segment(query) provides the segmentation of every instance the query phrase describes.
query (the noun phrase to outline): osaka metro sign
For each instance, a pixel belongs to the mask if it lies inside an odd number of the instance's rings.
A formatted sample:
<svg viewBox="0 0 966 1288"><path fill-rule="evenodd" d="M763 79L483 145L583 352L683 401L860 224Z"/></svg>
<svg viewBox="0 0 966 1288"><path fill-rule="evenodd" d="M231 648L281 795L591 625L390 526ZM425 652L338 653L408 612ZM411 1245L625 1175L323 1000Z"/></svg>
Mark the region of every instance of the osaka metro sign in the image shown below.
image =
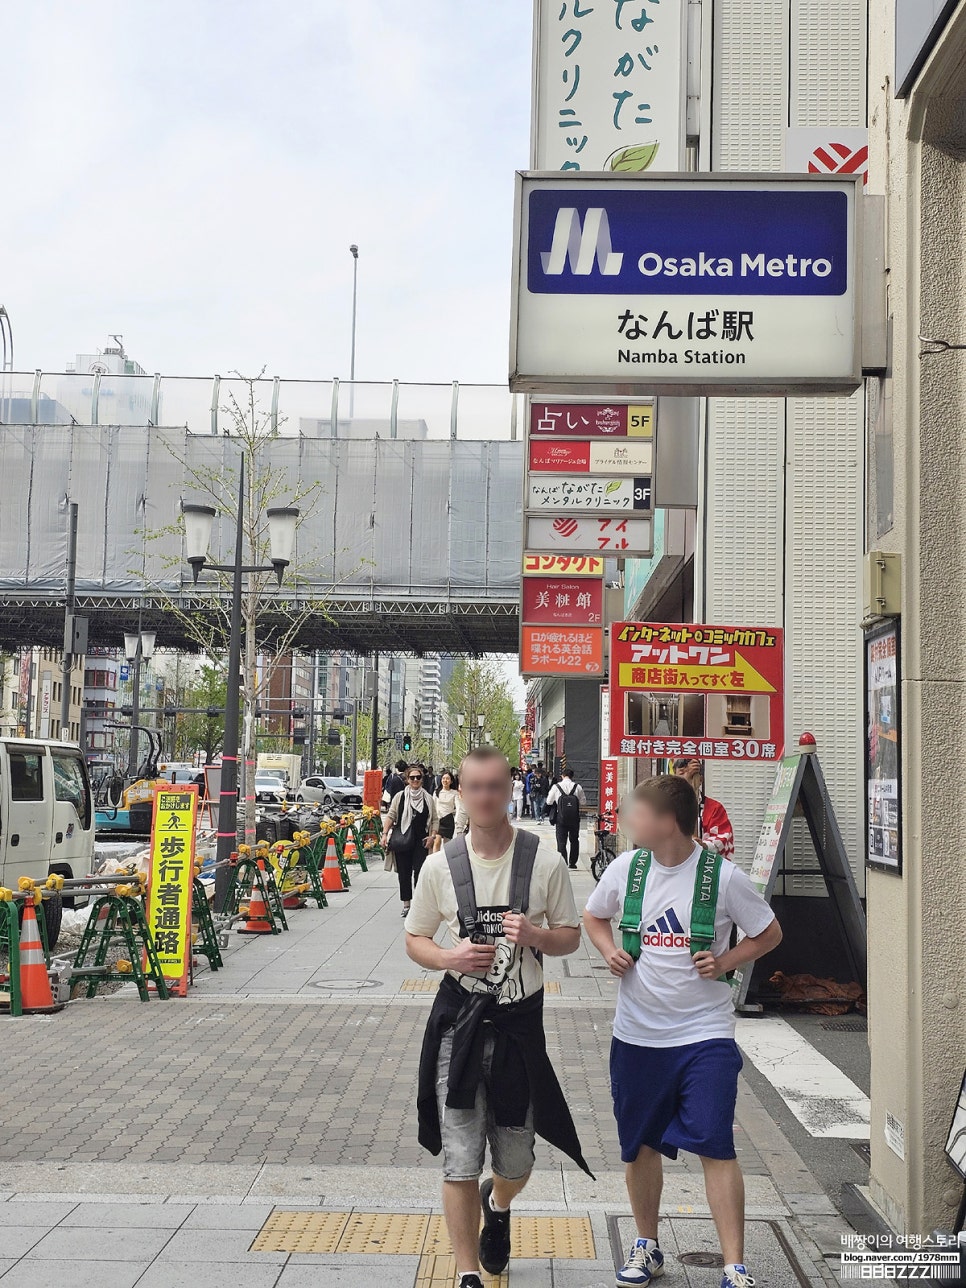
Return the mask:
<svg viewBox="0 0 966 1288"><path fill-rule="evenodd" d="M510 388L536 394L674 395L783 394L849 391L860 384L859 306L856 277L860 180L853 176L742 176L715 174L633 177L584 173L524 174L517 177Z"/></svg>

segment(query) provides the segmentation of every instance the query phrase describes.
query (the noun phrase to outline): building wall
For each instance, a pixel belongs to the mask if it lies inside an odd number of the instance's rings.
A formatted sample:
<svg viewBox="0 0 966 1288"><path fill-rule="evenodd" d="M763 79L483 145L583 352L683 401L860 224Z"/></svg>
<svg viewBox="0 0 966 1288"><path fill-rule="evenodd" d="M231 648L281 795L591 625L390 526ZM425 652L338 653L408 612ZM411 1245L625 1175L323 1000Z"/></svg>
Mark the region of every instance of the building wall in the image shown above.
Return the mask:
<svg viewBox="0 0 966 1288"><path fill-rule="evenodd" d="M860 785L861 730L860 569L862 514L861 480L863 399L851 398L709 400L706 450L707 492L699 523L695 598L705 620L785 626L787 634L786 740L792 749L805 728L817 734L820 756L853 867L861 881L863 825ZM715 7L711 163L715 170L782 171L786 125L862 126L865 122L866 0L717 0ZM735 825L739 863L750 863L774 774L773 767L709 765L708 790L726 803Z"/></svg>
<svg viewBox="0 0 966 1288"><path fill-rule="evenodd" d="M903 874L868 873L870 1041L872 1055L871 1194L895 1229L924 1234L936 1227L950 1229L963 1184L945 1160L942 1149L966 1060L966 875L960 842L966 822L966 801L958 779L958 753L966 728L966 656L958 644L966 627L966 553L964 549L963 500L966 457L962 428L966 410L966 357L961 353L922 359L919 335L966 343L966 12L959 5L907 100L893 97L894 0L873 0L870 9L870 188L886 196L886 258L892 338L892 365L883 403L894 437L892 460L876 459L876 479L894 468L893 506L870 505L870 545L903 555L901 619ZM889 1149L883 1132L886 1112L905 1125L905 1160ZM949 781L939 767L953 765Z"/></svg>

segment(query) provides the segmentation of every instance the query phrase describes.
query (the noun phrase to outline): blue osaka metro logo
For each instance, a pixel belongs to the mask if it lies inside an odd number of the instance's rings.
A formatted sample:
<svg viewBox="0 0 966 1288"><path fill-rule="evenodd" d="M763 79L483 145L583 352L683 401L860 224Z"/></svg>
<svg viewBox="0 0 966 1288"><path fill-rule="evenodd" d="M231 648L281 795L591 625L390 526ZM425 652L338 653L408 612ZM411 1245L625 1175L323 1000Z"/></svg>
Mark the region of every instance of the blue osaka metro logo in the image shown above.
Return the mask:
<svg viewBox="0 0 966 1288"><path fill-rule="evenodd" d="M527 286L534 294L796 296L843 295L847 288L850 223L849 200L843 191L821 189L784 191L720 187L575 191L540 189L530 193L527 265Z"/></svg>

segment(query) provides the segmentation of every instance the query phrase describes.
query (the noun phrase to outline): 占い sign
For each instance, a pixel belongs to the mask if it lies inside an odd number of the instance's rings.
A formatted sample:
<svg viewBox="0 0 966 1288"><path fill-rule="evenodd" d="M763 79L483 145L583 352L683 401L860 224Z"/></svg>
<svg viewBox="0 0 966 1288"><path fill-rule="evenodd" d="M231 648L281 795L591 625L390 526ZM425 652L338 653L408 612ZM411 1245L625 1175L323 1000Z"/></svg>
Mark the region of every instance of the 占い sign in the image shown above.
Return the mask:
<svg viewBox="0 0 966 1288"><path fill-rule="evenodd" d="M576 388L592 393L773 393L838 391L855 388L861 380L856 281L857 183L855 176L828 175L745 178L724 174L625 179L616 175L518 175L510 386L516 391L564 394Z"/></svg>
<svg viewBox="0 0 966 1288"><path fill-rule="evenodd" d="M610 627L610 754L654 758L689 756L707 760L776 761L782 758L784 742L784 690L783 631L769 628L650 622L617 622Z"/></svg>
<svg viewBox="0 0 966 1288"><path fill-rule="evenodd" d="M649 439L653 437L654 425L654 401L638 404L617 404L546 403L533 401L530 405L529 427L531 436L552 436L560 438L633 437Z"/></svg>

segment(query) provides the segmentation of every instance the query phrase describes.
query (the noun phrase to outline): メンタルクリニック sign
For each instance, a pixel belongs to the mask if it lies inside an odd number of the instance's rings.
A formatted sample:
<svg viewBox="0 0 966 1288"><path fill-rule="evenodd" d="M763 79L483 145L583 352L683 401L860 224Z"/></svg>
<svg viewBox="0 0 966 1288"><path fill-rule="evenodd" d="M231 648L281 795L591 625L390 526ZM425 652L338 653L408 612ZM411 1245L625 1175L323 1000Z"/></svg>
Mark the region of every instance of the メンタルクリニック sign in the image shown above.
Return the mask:
<svg viewBox="0 0 966 1288"><path fill-rule="evenodd" d="M598 175L567 176L523 175L518 177L511 387L522 391L564 394L578 388L583 392L751 393L838 390L855 387L860 379L855 282L857 179L845 176L786 176L774 179L715 176L624 179Z"/></svg>

